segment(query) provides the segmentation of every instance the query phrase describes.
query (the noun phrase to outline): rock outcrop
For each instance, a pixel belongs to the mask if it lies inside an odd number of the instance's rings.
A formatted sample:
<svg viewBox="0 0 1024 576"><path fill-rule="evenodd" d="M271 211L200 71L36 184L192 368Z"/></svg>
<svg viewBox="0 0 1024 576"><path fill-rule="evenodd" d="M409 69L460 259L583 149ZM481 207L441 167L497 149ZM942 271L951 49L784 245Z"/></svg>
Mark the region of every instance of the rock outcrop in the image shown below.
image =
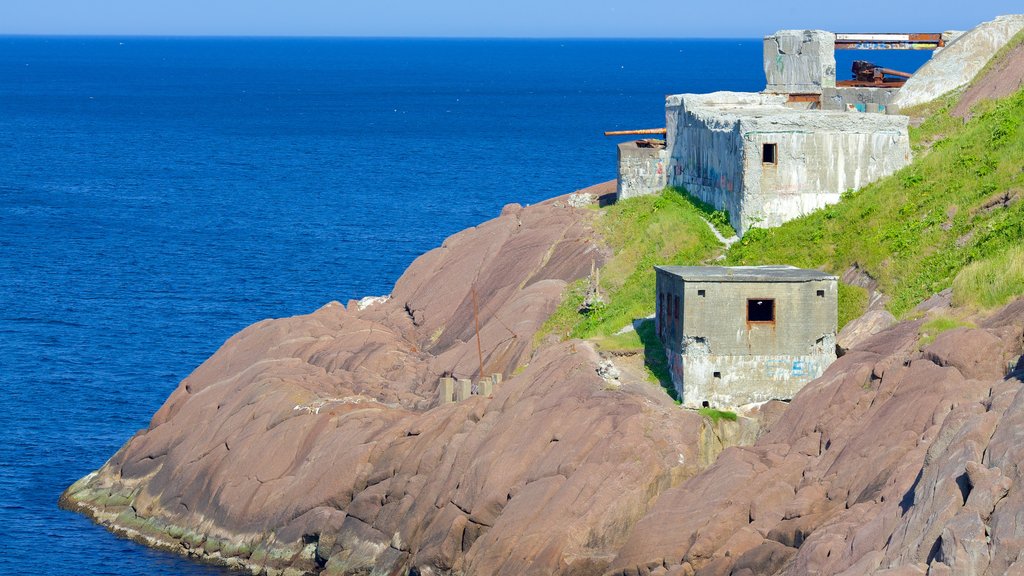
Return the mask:
<svg viewBox="0 0 1024 576"><path fill-rule="evenodd" d="M1021 299L973 329L959 328L942 334L921 352L917 322L903 322L864 341L832 365L823 377L806 386L754 446L729 448L706 471L661 495L651 512L640 521L613 564L615 574L683 574L714 575L785 574L1019 574L1024 566L1024 540L1018 520L1024 512L1024 449L1019 437L1024 433L1024 400L1019 359L1024 341L1024 303Z"/></svg>
<svg viewBox="0 0 1024 576"><path fill-rule="evenodd" d="M597 373L602 360L586 342L552 344L533 352L534 333L559 302L566 283L586 275L605 258L590 224L596 212L554 200L533 207L507 206L499 218L455 235L413 263L389 296L343 306L334 302L309 315L261 322L237 334L179 385L145 430L138 433L99 470L70 487L60 502L128 537L210 561L267 573L402 574L414 568L421 574L588 574L603 571L658 494L704 468L731 437L753 441L753 427L709 420L678 408L655 384L610 384ZM474 396L460 403L438 405L436 388L439 375L475 377L479 371L474 314L475 291L485 374L501 372L506 378L490 397Z"/></svg>
<svg viewBox="0 0 1024 576"><path fill-rule="evenodd" d="M996 52L1005 45L1016 34L1024 28L1024 14L999 16L991 21L980 24L971 30L958 37L936 54L915 73L898 92L892 102L893 106L904 109L931 101L951 91L966 85L982 70Z"/></svg>
<svg viewBox="0 0 1024 576"><path fill-rule="evenodd" d="M507 206L496 219L456 235L412 264L389 297L326 306L306 316L259 322L235 336L179 385L151 421L102 467L65 491L60 503L136 540L213 562L270 574L683 574L748 576L754 574L1023 574L1024 436L1024 299L968 327L945 332L922 350L918 320L866 331L826 373L803 389L790 403L769 402L736 423L712 420L676 406L659 388L609 364L585 341L533 344L538 328L556 306L567 282L586 276L605 256L591 225L596 213L558 199L532 207ZM480 371L473 307L476 298L485 373L500 372L506 377L490 396L440 404L436 391L438 376L476 377Z"/></svg>

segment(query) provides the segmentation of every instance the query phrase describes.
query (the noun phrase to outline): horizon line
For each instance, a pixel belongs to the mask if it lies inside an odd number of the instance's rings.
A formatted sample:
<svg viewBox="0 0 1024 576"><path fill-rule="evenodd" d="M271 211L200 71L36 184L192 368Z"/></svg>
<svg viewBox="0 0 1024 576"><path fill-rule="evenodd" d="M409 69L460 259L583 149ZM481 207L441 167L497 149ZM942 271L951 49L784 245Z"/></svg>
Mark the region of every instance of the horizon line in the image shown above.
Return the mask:
<svg viewBox="0 0 1024 576"><path fill-rule="evenodd" d="M0 32L0 38L72 38L95 39L115 38L138 39L314 39L329 40L333 39L370 40L527 40L550 41L583 40L637 40L641 41L688 40L721 40L725 41L740 40L763 40L764 36L511 36L463 36L455 35L449 36L409 35L405 36L395 35L338 35L318 34L314 35L294 34L159 34L137 33L16 33Z"/></svg>

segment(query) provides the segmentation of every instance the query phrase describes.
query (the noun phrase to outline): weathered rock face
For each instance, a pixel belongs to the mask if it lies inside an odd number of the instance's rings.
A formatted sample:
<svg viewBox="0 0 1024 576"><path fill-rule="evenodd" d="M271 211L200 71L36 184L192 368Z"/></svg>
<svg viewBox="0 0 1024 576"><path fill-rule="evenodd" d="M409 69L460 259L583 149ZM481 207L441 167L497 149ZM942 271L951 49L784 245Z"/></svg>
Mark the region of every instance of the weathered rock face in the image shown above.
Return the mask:
<svg viewBox="0 0 1024 576"><path fill-rule="evenodd" d="M422 573L510 574L591 573L603 570L656 495L707 466L731 432L680 409L655 385L611 386L596 373L601 359L587 343L563 343L532 351L533 334L558 303L566 282L583 276L604 259L590 225L593 211L568 207L558 200L527 208L508 205L499 218L456 235L415 262L396 285L390 299L344 307L334 302L310 315L260 322L239 333L179 385L145 430L138 433L102 469L73 485L62 498L62 505L83 512L123 534L154 545L253 570L338 573L400 573L415 566ZM491 396L437 406L436 380L444 371L468 378L479 371L473 310L475 288L486 374L501 371L507 379Z"/></svg>
<svg viewBox="0 0 1024 576"><path fill-rule="evenodd" d="M567 281L584 276L603 255L589 223L594 213L557 200L529 208L508 205L499 218L454 236L412 265L389 299L346 308L334 302L307 316L260 322L238 334L180 384L151 421L99 470L70 487L60 502L132 538L215 562L266 573L419 574L1001 574L1024 573L1023 402L1024 299L970 328L951 330L920 351L917 322L905 322L865 337L789 403L769 402L757 410L762 434L751 447L723 447L753 443L758 423L713 423L675 405L654 385L617 377L583 341L530 346L537 328L554 308ZM490 395L438 406L436 378L447 371L466 378L479 371L472 306L475 284L486 373L502 372L506 381Z"/></svg>
<svg viewBox="0 0 1024 576"><path fill-rule="evenodd" d="M1024 512L1023 470L1024 400L1021 383L1024 371L1006 373L1021 353L1024 330L1024 303L1022 299L973 329L957 329L943 334L922 353L917 348L917 324L903 323L870 338L837 361L823 377L805 387L753 447L730 448L706 471L660 496L653 510L639 522L612 565L616 574L873 574L1007 574L1024 569L1024 530L1018 520Z"/></svg>
<svg viewBox="0 0 1024 576"><path fill-rule="evenodd" d="M1016 14L997 17L991 21L983 23L957 38L936 54L913 75L900 90L892 101L893 106L904 109L931 101L970 82L984 67L994 54L1024 27L1024 15Z"/></svg>

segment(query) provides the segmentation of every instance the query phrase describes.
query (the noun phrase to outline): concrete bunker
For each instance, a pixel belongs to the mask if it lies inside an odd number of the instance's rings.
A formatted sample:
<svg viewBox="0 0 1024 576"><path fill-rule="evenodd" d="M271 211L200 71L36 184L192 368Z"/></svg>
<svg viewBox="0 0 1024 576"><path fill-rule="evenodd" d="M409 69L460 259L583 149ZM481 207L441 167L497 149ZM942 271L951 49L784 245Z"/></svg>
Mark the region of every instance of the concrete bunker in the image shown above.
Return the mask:
<svg viewBox="0 0 1024 576"><path fill-rule="evenodd" d="M781 30L763 38L763 61L766 83L762 93L680 94L666 97L666 128L605 132L608 136L664 134L665 139L628 142L618 145L618 200L661 191L666 186L680 186L710 205L728 211L731 223L740 235L753 226L772 227L838 201L841 193L860 188L905 166L911 159L906 117L895 115L892 101L909 75L864 61L855 62L852 80L837 80L835 50L939 50L958 33L882 34L841 34L820 30Z"/></svg>
<svg viewBox="0 0 1024 576"><path fill-rule="evenodd" d="M836 359L835 340L837 325L837 278L819 271L784 266L726 267L699 266L656 266L656 331L665 349L674 386L685 405L699 407L704 401L714 406L735 406L774 399L789 399L807 383L816 378Z"/></svg>
<svg viewBox="0 0 1024 576"><path fill-rule="evenodd" d="M730 222L741 236L752 226L771 227L837 202L844 191L858 189L907 165L911 159L907 117L899 115L867 114L801 109L787 105L787 96L782 94L717 92L709 94L688 94L668 96L666 105L669 176L666 184L684 188L695 197L729 214Z"/></svg>

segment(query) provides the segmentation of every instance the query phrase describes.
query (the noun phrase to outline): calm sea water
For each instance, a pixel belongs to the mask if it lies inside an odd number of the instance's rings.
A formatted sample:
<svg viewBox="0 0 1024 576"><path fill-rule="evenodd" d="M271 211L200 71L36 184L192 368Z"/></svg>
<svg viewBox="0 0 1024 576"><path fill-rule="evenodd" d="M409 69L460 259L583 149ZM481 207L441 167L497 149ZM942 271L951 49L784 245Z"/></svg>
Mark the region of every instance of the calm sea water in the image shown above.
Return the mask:
<svg viewBox="0 0 1024 576"><path fill-rule="evenodd" d="M557 41L252 39L0 38L0 524L3 535L0 574L220 574L224 572L118 539L80 516L56 509L57 497L66 486L103 464L155 412L178 382L235 332L260 319L307 313L330 301L385 294L410 261L454 232L496 215L505 202L531 203L615 177L615 140L602 137L603 130L663 126L663 95L682 91L757 90L763 85L760 41Z"/></svg>

